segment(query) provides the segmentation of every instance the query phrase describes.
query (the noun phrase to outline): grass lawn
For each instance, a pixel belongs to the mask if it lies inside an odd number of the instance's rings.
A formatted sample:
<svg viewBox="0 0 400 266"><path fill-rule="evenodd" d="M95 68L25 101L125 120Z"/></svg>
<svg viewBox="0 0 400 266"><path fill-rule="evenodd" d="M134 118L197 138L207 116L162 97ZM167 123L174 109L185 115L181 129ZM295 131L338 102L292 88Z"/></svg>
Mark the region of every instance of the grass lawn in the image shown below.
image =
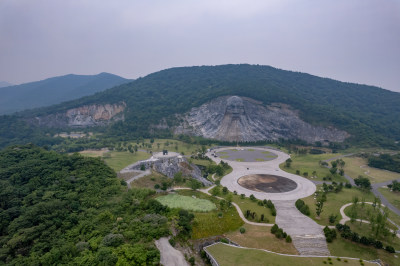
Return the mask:
<svg viewBox="0 0 400 266"><path fill-rule="evenodd" d="M140 151L134 153L126 152L122 152L112 151L108 153L110 156L109 158L108 156L104 158L105 163L115 170L117 172L121 170L127 166L141 160L145 160L151 157L149 156L152 156L148 153Z"/></svg>
<svg viewBox="0 0 400 266"><path fill-rule="evenodd" d="M400 259L397 254L398 258L395 257L395 254L391 254L384 250L379 250L373 247L367 246L349 241L340 237L338 234L338 238L331 243L327 243L330 252L332 256L352 257L359 258L366 260L374 260L379 258L385 263L389 265L400 265Z"/></svg>
<svg viewBox="0 0 400 266"><path fill-rule="evenodd" d="M346 174L353 178L357 178L360 174L361 175L370 179L371 183L378 183L386 181L400 178L400 173L397 173L385 170L374 168L367 166L367 159L359 157L346 157L342 159L346 162L344 169Z"/></svg>
<svg viewBox="0 0 400 266"><path fill-rule="evenodd" d="M307 172L310 180L317 180L322 181L324 177L330 174L329 169L320 165L319 162L320 161L332 158L341 155L336 153L337 154L326 153L328 154L319 154L315 155L311 154L301 155L291 155L292 162L290 168L285 167L285 163L280 164L280 168L283 170L290 173L296 174L296 170L299 170L301 176L305 172ZM341 182L346 182L345 178L340 176L336 176L332 181ZM310 178L315 170L317 178Z"/></svg>
<svg viewBox="0 0 400 266"><path fill-rule="evenodd" d="M324 265L324 262L329 265L329 260L325 257L321 258L311 257L295 257L279 255L259 250L240 248L230 246L220 243L206 248L208 250L221 266L228 265L250 265L254 266L261 265L287 266L288 265L293 266L316 265ZM331 257L332 265L344 265L355 266L361 263L357 260L348 260L345 262L343 258L339 261ZM372 264L364 261L364 265L375 265L377 264Z"/></svg>
<svg viewBox="0 0 400 266"><path fill-rule="evenodd" d="M275 217L271 215L270 209L264 206L261 206L257 204L258 200L256 201L251 201L247 196L243 199L241 199L240 195L234 195L233 193L229 192L226 194L221 193L219 196L222 197L226 199L228 195L232 195L232 202L236 203L240 208L245 215L246 211L246 210L250 210L252 212L256 212L257 216L254 220L250 217L249 216L248 221L261 222L260 220L261 214L264 214L264 223L275 223Z"/></svg>
<svg viewBox="0 0 400 266"><path fill-rule="evenodd" d="M344 209L344 213L350 218L352 213L355 209L356 213L356 219L361 219L367 221L369 221L371 216L375 216L380 212L378 208L373 208L373 206L369 204L365 204L363 208L361 204L362 203L358 203L354 208L354 204L349 206ZM400 217L396 215L389 210L388 211L388 217L394 221ZM387 220L387 224L388 228L397 230L395 226ZM353 222L356 223L360 223L358 222Z"/></svg>
<svg viewBox="0 0 400 266"><path fill-rule="evenodd" d="M238 230L225 234L227 238L240 245L244 247L262 249L264 249L284 254L298 254L298 252L292 243L288 243L283 239L278 239L272 234L270 232L271 227L251 225L249 224L244 224L243 226L246 230L244 234L241 234Z"/></svg>
<svg viewBox="0 0 400 266"><path fill-rule="evenodd" d="M205 199L200 199L194 196L193 197L178 195L180 194L169 194L164 196L158 197L155 199L158 201L162 204L167 206L171 208L181 208L189 211L200 212L206 212L211 211L216 209L216 205L210 201Z"/></svg>
<svg viewBox="0 0 400 266"><path fill-rule="evenodd" d="M228 209L226 206L224 210L220 210L219 200L211 196L209 196L201 192L189 190L180 190L177 194L188 196L194 195L198 198L202 199L206 199L216 204L218 209L205 213L198 212L194 212L195 217L193 223L192 238L195 239L205 238L207 237L219 235L233 231L238 230L244 223L237 213L236 208L232 206ZM222 213L222 217L219 217L218 213Z"/></svg>
<svg viewBox="0 0 400 266"><path fill-rule="evenodd" d="M400 209L400 192L393 192L388 188L384 188L382 187L378 189L386 199L393 205L397 208Z"/></svg>
<svg viewBox="0 0 400 266"><path fill-rule="evenodd" d="M337 215L336 223L342 218L340 214L340 208L344 205L353 201L353 198L357 196L360 202L362 198L369 202L373 202L374 196L372 192L364 192L354 187L350 189L344 188L341 192L337 193L331 192L327 194L327 200L328 201L324 202L323 211L321 214L320 219L316 219L315 205L316 201L313 195L303 199L306 204L309 205L310 211L311 212L310 217L318 223L322 225L330 225L328 219L331 214ZM317 188L318 190L322 187L318 184Z"/></svg>

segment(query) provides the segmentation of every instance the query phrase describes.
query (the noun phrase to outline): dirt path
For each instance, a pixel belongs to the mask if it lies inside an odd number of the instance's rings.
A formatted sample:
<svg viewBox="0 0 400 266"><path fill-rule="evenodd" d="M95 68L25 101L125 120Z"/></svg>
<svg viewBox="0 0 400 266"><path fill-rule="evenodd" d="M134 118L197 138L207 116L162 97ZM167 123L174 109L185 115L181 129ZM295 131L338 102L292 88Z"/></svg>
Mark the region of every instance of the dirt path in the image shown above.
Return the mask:
<svg viewBox="0 0 400 266"><path fill-rule="evenodd" d="M161 257L160 259L160 263L165 266L174 266L178 265L187 266L189 265L180 251L171 246L168 240L168 238L164 237L157 240L156 239L155 244L158 249L159 249Z"/></svg>

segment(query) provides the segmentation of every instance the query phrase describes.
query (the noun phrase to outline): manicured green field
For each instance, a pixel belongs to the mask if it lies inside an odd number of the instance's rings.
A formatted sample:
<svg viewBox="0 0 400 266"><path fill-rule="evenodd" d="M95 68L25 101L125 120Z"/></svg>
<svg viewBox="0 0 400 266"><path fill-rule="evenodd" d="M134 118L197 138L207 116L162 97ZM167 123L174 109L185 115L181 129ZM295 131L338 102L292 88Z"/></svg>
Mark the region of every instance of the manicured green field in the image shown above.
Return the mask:
<svg viewBox="0 0 400 266"><path fill-rule="evenodd" d="M358 197L361 202L362 198L369 202L373 202L374 196L371 192L364 192L354 187L350 189L343 188L341 192L337 193L331 192L327 194L327 200L328 201L324 202L323 211L320 216L320 219L316 219L315 205L316 201L314 198L316 196L312 195L303 199L307 205L309 205L311 213L310 217L318 223L322 225L330 225L328 217L332 214L337 216L337 222L342 218L340 214L340 208L344 205L352 202L354 197ZM321 187L320 185L317 187L318 191Z"/></svg>
<svg viewBox="0 0 400 266"><path fill-rule="evenodd" d="M374 168L367 166L367 159L358 157L346 157L342 159L346 162L344 169L346 174L353 178L357 178L360 174L361 175L370 179L371 183L378 183L386 181L400 178L400 173L393 172Z"/></svg>
<svg viewBox="0 0 400 266"><path fill-rule="evenodd" d="M216 209L216 205L210 201L209 200L196 198L197 197L184 196L177 194L169 194L165 196L157 197L156 200L158 201L162 204L167 206L171 208L181 208L189 211L200 212L206 212L211 211Z"/></svg>
<svg viewBox="0 0 400 266"><path fill-rule="evenodd" d="M263 265L286 266L288 265L293 266L316 265L324 265L324 263L330 265L329 261L331 261L333 265L340 265L359 266L360 264L359 260L353 260L347 259L347 262L343 259L337 260L336 258L332 258L329 260L325 256L324 258L310 257L299 257L285 256L267 252L259 250L240 248L229 246L221 243L206 248L221 266L228 265L237 265L235 266L244 265L250 265L254 266ZM377 265L368 262L364 261L364 265Z"/></svg>

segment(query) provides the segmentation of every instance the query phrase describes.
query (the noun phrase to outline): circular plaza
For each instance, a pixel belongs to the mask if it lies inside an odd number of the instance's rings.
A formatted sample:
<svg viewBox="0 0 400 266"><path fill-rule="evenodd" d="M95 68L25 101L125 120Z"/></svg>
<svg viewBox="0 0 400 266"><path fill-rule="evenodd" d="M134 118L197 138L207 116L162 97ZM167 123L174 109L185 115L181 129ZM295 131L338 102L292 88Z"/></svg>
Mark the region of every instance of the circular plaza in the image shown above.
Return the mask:
<svg viewBox="0 0 400 266"><path fill-rule="evenodd" d="M294 200L312 195L316 189L315 185L310 181L300 176L285 172L279 168L280 164L285 162L290 156L282 151L264 147L246 147L241 148L235 147L225 147L216 149L209 152L208 156L214 160L217 164L222 160L227 161L233 169L231 173L225 176L221 180L221 185L227 187L231 192L235 191L239 194L244 194L248 197L253 194L257 199L283 200Z"/></svg>

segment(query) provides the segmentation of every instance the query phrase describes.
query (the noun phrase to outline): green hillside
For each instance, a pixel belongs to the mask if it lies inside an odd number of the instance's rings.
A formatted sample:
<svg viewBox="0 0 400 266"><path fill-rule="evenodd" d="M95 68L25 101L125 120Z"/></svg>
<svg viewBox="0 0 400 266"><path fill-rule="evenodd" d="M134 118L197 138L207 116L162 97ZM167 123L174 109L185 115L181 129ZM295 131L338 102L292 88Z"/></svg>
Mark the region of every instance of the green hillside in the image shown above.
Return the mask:
<svg viewBox="0 0 400 266"><path fill-rule="evenodd" d="M7 114L28 109L52 105L90 95L121 84L129 82L130 80L108 73L101 73L97 75L72 75L74 74L51 78L40 81L27 83L19 85L5 87L0 90L0 114Z"/></svg>
<svg viewBox="0 0 400 266"><path fill-rule="evenodd" d="M333 126L346 131L352 135L347 142L360 145L393 147L400 136L400 94L376 87L342 82L301 73L282 70L268 66L248 65L223 65L217 66L183 67L164 70L91 96L66 103L19 115L27 117L34 115L40 115L62 111L85 104L126 102L125 122L117 122L107 129L104 136L120 136L124 138L159 136L168 136L171 132L149 130L149 125L157 123L163 118L167 118L167 122L171 125L177 122L173 114L185 112L214 98L225 95L236 95L254 98L266 104L277 102L288 104L299 111L301 118L314 125ZM8 132L1 131L6 119L10 120L18 118L7 117L0 120L0 133L2 145L10 142L9 137L3 137ZM13 141L19 141L17 136Z"/></svg>

